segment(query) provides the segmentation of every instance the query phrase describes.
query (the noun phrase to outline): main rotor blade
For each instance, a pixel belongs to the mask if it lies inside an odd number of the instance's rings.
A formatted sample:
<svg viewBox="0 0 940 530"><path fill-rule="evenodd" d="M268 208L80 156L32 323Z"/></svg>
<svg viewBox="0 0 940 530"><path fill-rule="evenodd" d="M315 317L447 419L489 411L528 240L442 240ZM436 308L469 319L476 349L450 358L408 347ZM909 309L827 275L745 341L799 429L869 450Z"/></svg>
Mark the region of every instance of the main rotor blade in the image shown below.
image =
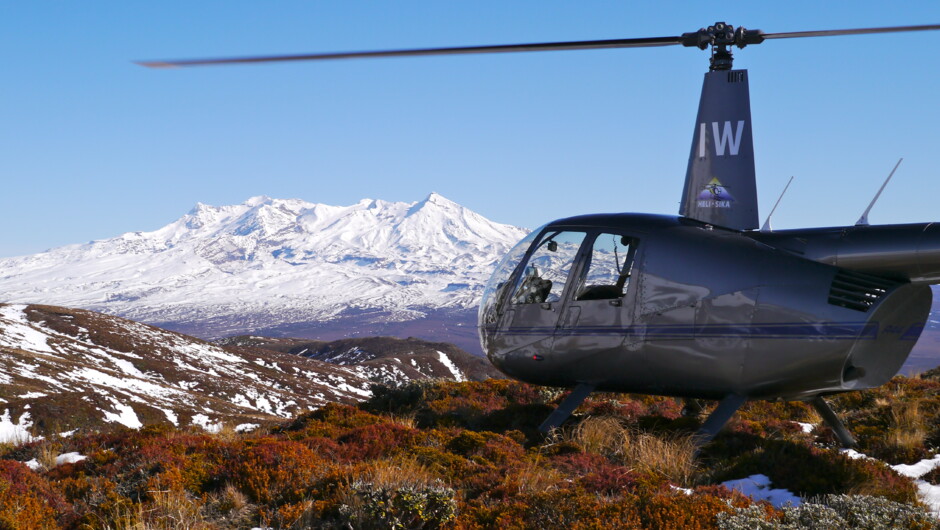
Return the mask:
<svg viewBox="0 0 940 530"><path fill-rule="evenodd" d="M464 54L524 52L614 48L651 47L677 45L682 43L682 37L668 37L621 39L501 45L437 48L376 51L348 52L294 55L287 55L209 59L154 61L137 61L138 65L154 68L166 68L192 66L255 63L364 58L375 58Z"/></svg>
<svg viewBox="0 0 940 530"><path fill-rule="evenodd" d="M762 35L763 39L777 39L790 38L811 37L834 36L885 33L940 30L940 25L919 25L917 26L908 26L869 28L834 30L807 31L797 32L773 33L765 33Z"/></svg>

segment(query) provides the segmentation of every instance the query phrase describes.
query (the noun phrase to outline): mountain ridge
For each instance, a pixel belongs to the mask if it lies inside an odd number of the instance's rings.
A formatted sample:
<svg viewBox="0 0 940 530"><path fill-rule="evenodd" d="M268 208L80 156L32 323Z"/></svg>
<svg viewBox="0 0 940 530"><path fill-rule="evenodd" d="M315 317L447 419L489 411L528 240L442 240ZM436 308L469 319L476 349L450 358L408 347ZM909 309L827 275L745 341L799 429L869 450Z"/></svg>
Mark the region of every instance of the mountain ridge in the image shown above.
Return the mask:
<svg viewBox="0 0 940 530"><path fill-rule="evenodd" d="M527 230L493 222L434 192L422 200L411 203L364 199L350 206L335 206L257 195L238 205L214 206L198 203L179 219L151 232L130 232L111 238L57 248L38 254L0 259L0 291L5 302L50 304L90 309L172 328L185 325L189 333L211 338L284 326L344 321L346 312L357 313L356 325L408 321L430 315L459 312L461 325L466 325L494 265ZM362 322L362 313L371 313L370 322Z"/></svg>

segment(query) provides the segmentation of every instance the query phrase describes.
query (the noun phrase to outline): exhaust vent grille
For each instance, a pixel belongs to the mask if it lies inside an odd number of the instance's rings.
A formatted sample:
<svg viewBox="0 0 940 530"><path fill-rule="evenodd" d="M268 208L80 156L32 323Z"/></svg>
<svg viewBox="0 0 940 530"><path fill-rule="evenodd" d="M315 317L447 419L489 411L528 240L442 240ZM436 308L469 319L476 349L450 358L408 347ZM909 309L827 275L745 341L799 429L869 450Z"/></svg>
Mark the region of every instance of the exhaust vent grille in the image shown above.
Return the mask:
<svg viewBox="0 0 940 530"><path fill-rule="evenodd" d="M833 280L829 294L828 303L834 305L858 311L866 312L890 291L901 284L892 280L857 272L845 270L839 270Z"/></svg>

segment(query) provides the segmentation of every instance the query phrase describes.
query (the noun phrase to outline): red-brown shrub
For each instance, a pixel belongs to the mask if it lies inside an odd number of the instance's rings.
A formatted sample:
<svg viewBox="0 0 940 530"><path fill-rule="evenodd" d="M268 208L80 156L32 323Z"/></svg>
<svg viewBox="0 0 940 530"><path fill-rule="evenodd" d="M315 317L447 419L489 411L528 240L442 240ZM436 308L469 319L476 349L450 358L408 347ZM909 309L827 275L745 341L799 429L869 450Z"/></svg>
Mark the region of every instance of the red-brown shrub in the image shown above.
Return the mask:
<svg viewBox="0 0 940 530"><path fill-rule="evenodd" d="M389 455L395 452L406 450L414 444L418 437L416 430L397 424L386 423L368 425L353 429L339 438L339 450L345 459L352 461L377 458Z"/></svg>
<svg viewBox="0 0 940 530"><path fill-rule="evenodd" d="M60 493L46 480L21 463L8 460L0 460L0 527L13 529L18 528L57 528L59 524L72 519L74 515L71 507Z"/></svg>
<svg viewBox="0 0 940 530"><path fill-rule="evenodd" d="M276 503L294 503L304 500L316 480L324 473L328 463L322 459L302 443L293 441L264 440L264 442L244 448L237 456L228 474L227 479L252 499L263 504Z"/></svg>

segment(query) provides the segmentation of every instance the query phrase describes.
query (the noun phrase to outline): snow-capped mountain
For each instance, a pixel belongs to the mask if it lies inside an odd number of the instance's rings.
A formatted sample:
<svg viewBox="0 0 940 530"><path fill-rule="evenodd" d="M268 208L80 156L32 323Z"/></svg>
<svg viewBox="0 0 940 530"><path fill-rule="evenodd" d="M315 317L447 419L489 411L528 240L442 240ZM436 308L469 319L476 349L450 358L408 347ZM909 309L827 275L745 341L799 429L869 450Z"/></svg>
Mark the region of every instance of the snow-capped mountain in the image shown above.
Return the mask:
<svg viewBox="0 0 940 530"><path fill-rule="evenodd" d="M467 321L496 262L527 231L514 227L495 223L433 192L421 202L409 203L365 199L351 206L334 206L256 196L239 205L217 207L199 204L178 220L156 231L127 233L114 238L52 249L36 255L0 259L0 302L41 303L97 310L210 338L279 328L285 334L303 335L304 326L336 322L367 324L410 321L456 313Z"/></svg>
<svg viewBox="0 0 940 530"><path fill-rule="evenodd" d="M460 381L485 379L499 374L483 360L450 345L387 338L353 339L333 343L280 339L246 338L215 344L117 317L89 311L50 306L0 305L0 442L12 432L26 438L28 427L46 433L83 428L104 428L109 424L136 427L156 423L200 426L211 429L225 423L236 425L288 418L331 402L355 402L371 396L370 386L375 382L398 384L415 379L442 378ZM330 352L328 359L316 354Z"/></svg>

